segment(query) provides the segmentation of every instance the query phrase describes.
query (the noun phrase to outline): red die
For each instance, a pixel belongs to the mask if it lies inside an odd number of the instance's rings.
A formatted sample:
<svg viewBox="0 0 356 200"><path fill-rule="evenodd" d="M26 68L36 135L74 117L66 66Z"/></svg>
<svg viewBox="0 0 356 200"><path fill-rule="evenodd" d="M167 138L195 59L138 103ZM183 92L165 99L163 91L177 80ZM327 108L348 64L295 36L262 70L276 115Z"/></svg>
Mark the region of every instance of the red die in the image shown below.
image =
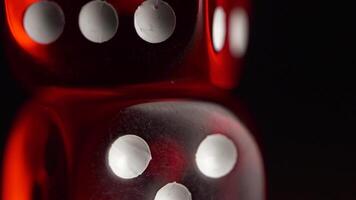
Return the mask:
<svg viewBox="0 0 356 200"><path fill-rule="evenodd" d="M211 84L226 89L233 88L238 83L241 73L242 60L247 46L248 32L249 5L248 0L149 0L116 0L98 1L78 0L74 1L68 0L42 1L34 0L5 0L8 29L8 37L12 38L7 44L7 58L17 78L25 83L27 87L34 87L46 85L67 86L113 86L164 81L195 82Z"/></svg>
<svg viewBox="0 0 356 200"><path fill-rule="evenodd" d="M53 200L57 199L66 200L72 199L78 200L97 199L114 200L118 199L143 200L176 200L224 199L229 200L264 200L264 176L262 160L257 146L250 132L234 114L223 107L229 107L237 113L242 112L225 94L206 86L196 85L185 86L172 84L128 87L117 90L88 90L52 88L41 92L32 102L27 105L16 123L5 152L3 180L3 200L30 200L34 199ZM226 106L222 107L215 103L207 102L216 102Z"/></svg>

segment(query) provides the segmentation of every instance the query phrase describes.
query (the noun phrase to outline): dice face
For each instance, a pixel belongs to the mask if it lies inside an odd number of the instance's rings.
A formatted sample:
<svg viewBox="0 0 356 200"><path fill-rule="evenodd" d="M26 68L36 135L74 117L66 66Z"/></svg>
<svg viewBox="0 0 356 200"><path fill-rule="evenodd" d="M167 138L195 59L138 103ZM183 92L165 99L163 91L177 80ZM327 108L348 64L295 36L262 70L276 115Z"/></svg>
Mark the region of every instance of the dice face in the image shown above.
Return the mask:
<svg viewBox="0 0 356 200"><path fill-rule="evenodd" d="M91 198L93 194L109 194L108 199L119 197L123 199L153 199L161 187L169 183L176 182L184 185L190 192L192 199L262 199L263 177L259 154L253 141L248 132L232 114L220 107L212 104L197 102L177 102L146 103L130 107L120 112L114 121L108 136L104 134L89 134L93 137L88 140L87 146L83 148L78 166L85 166L77 169L77 181L84 181L92 184L81 184L78 189L79 199ZM150 147L152 158L146 170L138 177L126 180L114 175L107 164L108 154L108 149L115 139L130 134L136 135L144 139ZM230 155L229 149L221 149L217 150L220 157L215 157L214 146L210 146L207 152L198 152L199 147L204 145L203 141L210 137L215 141L216 136L232 142L233 148L236 152L236 157ZM215 171L204 170L210 166L220 169L228 165L232 167L221 173ZM91 150L94 146L99 148L95 151L97 156L85 153ZM98 187L97 182L107 183L113 187ZM81 191L93 191L90 195ZM199 168L198 163L205 161ZM228 160L218 158L226 156ZM84 163L92 163L92 165L84 165ZM121 188L115 191L111 188ZM205 153L211 156L200 155ZM87 172L98 172L89 174ZM217 172L218 176L214 177Z"/></svg>
<svg viewBox="0 0 356 200"><path fill-rule="evenodd" d="M238 83L242 61L247 47L249 8L248 0L183 0L179 1L171 0L137 0L127 1L121 0L95 1L81 0L77 1L61 0L52 1L22 0L5 0L6 11L9 33L8 37L13 38L7 44L8 60L11 65L16 76L27 84L42 85L89 86L100 86L154 82L169 80L192 81L210 83L223 88L232 88Z"/></svg>
<svg viewBox="0 0 356 200"><path fill-rule="evenodd" d="M43 109L43 103L29 106L27 114L22 117L15 129L6 151L3 184L3 200L15 199L20 192L23 199L33 198L48 199L108 199L156 200L193 199L260 200L264 199L264 177L262 161L258 148L250 133L232 113L219 105L205 102L184 100L166 100L127 104L110 99L111 105L107 102L100 105L103 99L91 102L75 101L62 104L62 100L71 97L67 96L59 102L49 104L52 109Z"/></svg>

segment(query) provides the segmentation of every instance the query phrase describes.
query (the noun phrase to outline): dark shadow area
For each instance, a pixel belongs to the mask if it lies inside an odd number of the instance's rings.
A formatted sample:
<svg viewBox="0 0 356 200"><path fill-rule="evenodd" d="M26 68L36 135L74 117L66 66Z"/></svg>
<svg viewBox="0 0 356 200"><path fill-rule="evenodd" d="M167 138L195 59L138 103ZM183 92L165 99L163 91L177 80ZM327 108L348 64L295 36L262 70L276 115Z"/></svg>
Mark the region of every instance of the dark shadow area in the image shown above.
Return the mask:
<svg viewBox="0 0 356 200"><path fill-rule="evenodd" d="M3 149L7 137L7 133L8 133L11 127L17 111L22 104L25 100L25 94L23 90L18 86L16 82L13 78L11 74L10 69L8 68L4 58L4 49L2 38L0 41L0 92L1 90L0 99L0 150L1 148L0 155L0 161L2 164L3 156ZM0 35L3 35L5 31L3 27L5 26L4 7L1 1L0 10ZM2 166L1 164L0 171ZM2 170L0 176L1 177Z"/></svg>
<svg viewBox="0 0 356 200"><path fill-rule="evenodd" d="M254 5L254 17L252 27L251 43L247 59L247 65L241 86L237 93L247 101L259 127L267 169L269 197L274 200L285 199L295 200L300 199L354 199L356 183L356 157L353 155L355 151L356 115L356 82L354 70L356 64L355 47L355 32L356 6L337 2L331 3L315 1L255 0Z"/></svg>

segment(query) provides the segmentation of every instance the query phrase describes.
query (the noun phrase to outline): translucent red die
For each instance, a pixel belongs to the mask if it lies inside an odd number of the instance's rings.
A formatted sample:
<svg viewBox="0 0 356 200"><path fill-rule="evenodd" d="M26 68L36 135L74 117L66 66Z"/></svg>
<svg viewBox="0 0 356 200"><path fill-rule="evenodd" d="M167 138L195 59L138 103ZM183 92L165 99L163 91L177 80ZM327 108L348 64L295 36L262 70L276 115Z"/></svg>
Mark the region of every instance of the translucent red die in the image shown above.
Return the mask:
<svg viewBox="0 0 356 200"><path fill-rule="evenodd" d="M102 199L111 200L118 199L147 200L172 199L165 196L172 193L183 200L190 199L263 200L265 193L263 164L259 150L249 130L243 122L245 118L243 107L230 99L227 95L212 88L199 85L191 85L184 87L172 84L131 87L119 90L87 90L51 88L43 91L23 109L14 127L5 152L3 179L3 200L72 199L78 200L91 199ZM121 140L121 146L115 146L115 141L127 136L133 140ZM112 157L110 153L113 147L116 154Z"/></svg>
<svg viewBox="0 0 356 200"><path fill-rule="evenodd" d="M170 5L176 17L176 22L174 30L171 36L162 42L152 43L145 41L139 33L141 29L149 29L151 25L136 13L140 5L144 4L144 0L111 0L105 1L117 14L118 24L113 13L105 13L110 21L97 19L98 16L87 19L81 11L91 1L85 0L74 1L64 0L49 1L44 4L55 4L55 6L45 6L44 11L33 6L42 1L34 0L5 0L8 30L6 35L7 59L17 78L25 83L27 87L35 88L48 85L67 86L113 86L164 81L197 82L210 84L227 89L235 87L240 79L244 56L248 41L248 29L250 14L249 0L158 0L158 5ZM98 29L109 29L106 35L100 31L99 43L92 42L88 38L97 36L93 32L98 31L95 22L106 22ZM136 24L135 16L142 21ZM157 26L164 26L166 21L161 22ZM90 32L83 36L83 29ZM83 24L89 24L86 30ZM152 2L157 0L147 0Z"/></svg>

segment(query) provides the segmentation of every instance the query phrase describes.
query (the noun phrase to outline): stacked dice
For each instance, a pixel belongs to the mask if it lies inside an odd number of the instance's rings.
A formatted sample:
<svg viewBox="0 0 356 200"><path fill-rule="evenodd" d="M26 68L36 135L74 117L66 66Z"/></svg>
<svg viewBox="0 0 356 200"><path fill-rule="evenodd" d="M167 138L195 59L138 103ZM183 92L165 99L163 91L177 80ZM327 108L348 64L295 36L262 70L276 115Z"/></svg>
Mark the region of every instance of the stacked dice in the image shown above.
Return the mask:
<svg viewBox="0 0 356 200"><path fill-rule="evenodd" d="M7 25L6 46L6 56L15 78L32 94L32 98L21 110L10 135L5 152L1 191L3 200L85 200L89 199L104 200L206 200L263 200L265 196L265 183L262 159L257 145L248 127L243 123L244 115L243 107L230 93L239 83L245 53L247 48L250 7L248 0L93 0L57 0L53 1L25 0L5 0Z"/></svg>

